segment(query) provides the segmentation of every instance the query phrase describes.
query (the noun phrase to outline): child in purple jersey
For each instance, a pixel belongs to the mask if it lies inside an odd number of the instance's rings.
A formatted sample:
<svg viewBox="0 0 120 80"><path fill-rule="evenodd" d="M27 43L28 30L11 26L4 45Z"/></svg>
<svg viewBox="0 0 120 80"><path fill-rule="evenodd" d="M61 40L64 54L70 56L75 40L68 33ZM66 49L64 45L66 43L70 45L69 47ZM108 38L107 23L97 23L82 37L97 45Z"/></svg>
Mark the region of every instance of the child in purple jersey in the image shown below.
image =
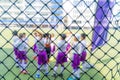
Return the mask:
<svg viewBox="0 0 120 80"><path fill-rule="evenodd" d="M80 49L81 59L83 72L85 70L87 66L86 59L87 54L86 49L87 48L86 45L87 47L86 42L86 34L82 33L81 36L81 42Z"/></svg>
<svg viewBox="0 0 120 80"><path fill-rule="evenodd" d="M20 33L19 35L19 39L16 44L17 44L18 52L18 57L20 61L21 73L26 74L28 73L26 69L27 63L27 57L26 52L27 54L28 45L24 42L23 38L24 39L23 33Z"/></svg>
<svg viewBox="0 0 120 80"><path fill-rule="evenodd" d="M67 45L65 40L66 36L65 34L61 34L60 37L61 35L61 40L59 41L57 45L58 49L58 54L56 60L56 64L54 68L54 71L53 76L56 77L57 75L57 70L59 63L61 66L61 71L59 75L59 76L63 77L64 65L65 61L66 63L67 61L66 49Z"/></svg>
<svg viewBox="0 0 120 80"><path fill-rule="evenodd" d="M75 79L80 79L80 68L79 68L81 57L79 51L80 53L79 49L80 51L80 45L81 45L79 41L80 39L80 34L75 34L74 39L73 45L72 46L73 52L72 65L73 70L72 74L73 72L72 78Z"/></svg>
<svg viewBox="0 0 120 80"><path fill-rule="evenodd" d="M42 66L44 66L45 74L46 77L48 74L48 63L47 62L48 58L46 50L44 44L45 44L42 34L40 32L39 37L39 39L36 44L37 49L38 61L38 67L36 75L36 78L40 78L40 70Z"/></svg>
<svg viewBox="0 0 120 80"><path fill-rule="evenodd" d="M12 37L13 42L14 52L14 59L16 63L16 67L20 67L19 66L18 54L18 50L16 45L15 45L18 40L19 40L18 33L15 29L15 31L13 31L13 39Z"/></svg>

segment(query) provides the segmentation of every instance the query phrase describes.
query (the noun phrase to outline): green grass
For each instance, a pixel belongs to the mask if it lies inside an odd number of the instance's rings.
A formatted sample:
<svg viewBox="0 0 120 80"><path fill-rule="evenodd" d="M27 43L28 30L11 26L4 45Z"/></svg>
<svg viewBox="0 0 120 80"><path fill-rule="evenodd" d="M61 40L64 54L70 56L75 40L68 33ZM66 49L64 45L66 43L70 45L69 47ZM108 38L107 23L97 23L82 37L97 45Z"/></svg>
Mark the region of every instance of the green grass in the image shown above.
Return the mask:
<svg viewBox="0 0 120 80"><path fill-rule="evenodd" d="M30 79L28 80L32 80L36 79L34 80L40 80L35 78L35 76L34 78L35 74L37 68L36 67L37 65L35 60L33 63L29 62L33 60L32 59L33 54L31 50L28 54L29 60L27 69L30 74L28 75L26 75L20 74L20 69L15 67L15 63L12 57L13 56L12 49L7 48L3 50L7 51L5 52L7 53L2 52L2 51L1 49L0 53L5 53L0 56L1 61L3 61L3 64L0 65L0 75L4 75L5 79L8 80L15 80L13 79L18 80L20 79L16 79L17 74L21 80L25 80ZM100 80L103 78L103 75L99 73L98 72L97 70L93 68L93 69L88 70L87 73L88 74L81 74L81 80L90 80L90 78L94 78L92 79L97 80L95 79ZM70 71L71 73L72 69L69 62L65 64L67 70L64 71L64 79L66 80L70 75ZM41 80L43 77L43 80L50 80L48 79L54 80L54 77L48 76L48 78L44 77L43 73L40 74L42 74L41 76ZM55 64L55 62L51 62L50 64L52 68L53 68L53 67ZM53 73L53 72L54 71L49 69L51 75ZM63 79L59 77L55 80L60 80ZM60 71L60 66L58 72L59 73ZM10 55L9 57L7 56L9 53ZM35 65L32 64L34 63ZM99 79L97 79L98 77ZM8 71L9 70L11 71ZM31 76L33 77L30 77Z"/></svg>
<svg viewBox="0 0 120 80"><path fill-rule="evenodd" d="M119 55L120 47L120 43L118 42L119 38L119 36L120 32L118 30L114 30L110 29L109 32L108 38L109 40L107 44L101 47L101 51L100 49L97 49L93 52L88 51L88 53L87 57L88 61L92 64L94 64L94 68L89 69L89 70L85 72L87 73L81 74L81 80L119 80L120 78L120 65L117 63L120 63L120 58L119 60L120 54ZM40 79L38 79L34 78L37 67L36 69L37 64L36 61L33 61L32 58L32 57L34 54L31 49L28 53L27 55L29 59L28 64L27 71L28 69L29 73L28 75L19 74L20 70L20 69L15 67L15 63L13 57L13 52L12 45L10 43L13 41L11 40L10 40L12 36L11 32L12 31L7 28L3 29L1 27L0 32L1 32L0 41L0 47L3 49L0 49L0 62L3 62L1 63L0 64L0 80L21 80L42 80L53 80L55 79L54 78L50 76L46 77L41 73L42 74ZM88 34L87 42L89 45L91 38L92 34L91 30L88 30L85 29L81 30L70 30L74 33L78 32L79 33L86 32L84 33ZM70 64L69 62L65 64L66 68L66 70L64 72L64 79L65 80L70 76L70 72L72 72L72 69ZM44 33L45 32L55 33L56 38L59 32L60 33L65 33L69 30L57 29L58 33L54 30L47 29L43 29ZM19 33L22 32L26 32L28 36L33 30L33 29L26 28L26 31L24 28L20 30ZM29 44L29 46L32 46L34 41L34 38L31 36L28 37L30 41ZM55 64L55 62L50 62L52 69ZM53 71L50 67L49 70L51 75L53 72ZM55 80L63 80L62 78L58 77ZM18 30L18 28L14 28L11 30ZM2 75L4 75L4 78L1 78ZM58 73L60 69L61 68L59 68ZM113 36L110 35L113 34ZM31 61L32 61L34 62L32 63ZM17 75L18 77L18 78L16 77ZM6 42L9 41L11 42ZM58 41L58 38L57 39ZM34 66L33 64L34 63Z"/></svg>

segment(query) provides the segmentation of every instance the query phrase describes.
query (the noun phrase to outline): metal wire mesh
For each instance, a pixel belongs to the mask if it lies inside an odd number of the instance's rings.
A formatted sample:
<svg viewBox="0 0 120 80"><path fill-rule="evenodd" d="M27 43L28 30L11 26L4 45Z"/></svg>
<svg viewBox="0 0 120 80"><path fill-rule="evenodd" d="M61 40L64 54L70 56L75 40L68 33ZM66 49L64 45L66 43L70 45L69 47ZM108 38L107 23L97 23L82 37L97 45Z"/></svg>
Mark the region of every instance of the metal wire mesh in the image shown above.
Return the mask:
<svg viewBox="0 0 120 80"><path fill-rule="evenodd" d="M96 7L99 6L98 1L100 0L0 0L0 80L39 80L37 79L44 80L72 80L71 76L75 77L74 73L71 66L73 57L73 51L78 52L73 48L68 52L67 56L68 56L67 60L69 60L64 64L64 68L62 72L63 76L60 75L61 69L58 69L58 71L55 71L56 64L59 47L57 43L61 40L58 38L62 35L60 34L66 34L67 38L66 43L68 43L72 44L73 42L73 37L77 34L85 33L86 35L86 39L87 45L88 45L92 43L92 34L94 30L94 21L95 17ZM105 45L99 47L92 52L90 47L90 49L86 48L87 53L87 57L85 61L87 67L84 71L83 68L82 62L79 66L80 72L81 70L80 76L77 80L119 80L120 78L120 64L119 66L120 61L119 57L120 47L119 49L120 44L119 35L120 31L119 30L119 11L120 4L119 0L115 0L115 5L111 8L110 9L112 12L113 18L112 16L112 21L109 22L110 27L108 31L108 40L107 40ZM47 69L45 65L40 66L38 67L37 59L35 59L35 56L38 56L34 50L33 52L34 43L34 39L36 39L35 34L36 30L38 34L40 32L43 34L49 33L50 35L54 34L54 40L50 43L54 43L55 48L54 52L50 52L50 55L49 62L47 62L48 70L48 74L47 76L44 72L46 71L40 71L40 75L39 77L38 75L36 79L36 74L39 70L40 67L41 68L45 68L45 70ZM18 33L25 33L26 35L26 39L28 39L28 42L24 41L18 46L18 47L23 44L22 43L27 44L27 49L26 53L27 57L27 64L25 67L21 65L19 61L16 61L13 48L15 47L13 43L13 37L15 37L11 34L16 30ZM23 72L20 72L21 68L28 71L27 75ZM56 76L52 77L51 75L55 72ZM17 64L19 68L16 67ZM107 3L109 0L105 2ZM68 41L71 40L70 42Z"/></svg>

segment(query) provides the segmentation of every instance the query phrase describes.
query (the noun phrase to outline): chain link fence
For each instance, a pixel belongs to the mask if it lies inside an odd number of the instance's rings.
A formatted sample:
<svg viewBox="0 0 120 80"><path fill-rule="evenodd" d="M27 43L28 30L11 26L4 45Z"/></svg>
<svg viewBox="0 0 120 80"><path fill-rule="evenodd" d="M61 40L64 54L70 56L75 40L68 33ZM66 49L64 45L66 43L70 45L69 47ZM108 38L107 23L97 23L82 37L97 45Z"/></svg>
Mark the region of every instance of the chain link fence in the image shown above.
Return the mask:
<svg viewBox="0 0 120 80"><path fill-rule="evenodd" d="M120 49L120 43L119 33L120 35L119 22L120 17L119 15L120 11L119 7L120 7L120 0L0 0L0 80L120 80L120 61L119 57ZM108 19L107 27L109 24L109 29L104 28L104 21L103 23L98 20L98 24L101 24L107 33L107 41L105 40L105 44L101 46L97 46L97 48L93 51L91 51L91 44L93 44L92 38L94 30L94 24L97 12L96 13L98 6L102 10L103 14L100 18L104 16ZM110 20L106 15L110 13L105 13L104 9L110 10L112 17ZM114 6L108 8L106 4L110 5L109 1L114 1ZM97 33L101 38L104 36L99 35L99 30L94 33ZM104 3L102 6L98 3L100 2ZM83 42L86 36L86 43Z"/></svg>

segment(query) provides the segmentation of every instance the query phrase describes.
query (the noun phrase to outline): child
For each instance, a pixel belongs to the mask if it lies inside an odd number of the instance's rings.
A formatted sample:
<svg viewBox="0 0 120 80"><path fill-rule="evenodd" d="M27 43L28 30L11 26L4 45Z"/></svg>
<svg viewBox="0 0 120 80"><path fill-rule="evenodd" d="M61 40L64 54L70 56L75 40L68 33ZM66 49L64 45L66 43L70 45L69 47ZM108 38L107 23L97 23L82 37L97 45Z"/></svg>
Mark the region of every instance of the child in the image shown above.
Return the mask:
<svg viewBox="0 0 120 80"><path fill-rule="evenodd" d="M26 74L27 74L26 68L27 64L27 56L26 55L28 47L26 43L25 43L23 39L24 39L23 33L20 33L19 36L19 40L17 42L18 49L19 51L18 55L19 55L20 64L21 66L20 65L21 69L21 73Z"/></svg>
<svg viewBox="0 0 120 80"><path fill-rule="evenodd" d="M36 60L37 56L37 49L36 44L39 39L39 37L38 32L34 32L34 39L35 37L33 48L34 54L33 59Z"/></svg>
<svg viewBox="0 0 120 80"><path fill-rule="evenodd" d="M16 63L16 66L18 69L19 65L18 54L18 50L16 44L15 46L16 43L19 39L18 34L17 36L18 32L16 31L17 30L13 31L13 39L12 37L13 41L14 53L14 59Z"/></svg>
<svg viewBox="0 0 120 80"><path fill-rule="evenodd" d="M48 74L48 66L47 62L48 58L44 45L44 40L41 33L40 35L39 33L39 40L36 44L38 56L38 68L36 76L36 78L40 78L40 70L42 66L43 65L44 65L45 71L45 76L49 75Z"/></svg>
<svg viewBox="0 0 120 80"><path fill-rule="evenodd" d="M77 33L74 37L74 42L72 47L73 49L73 57L72 62L73 74L72 78L75 79L80 79L80 67L79 69L80 61L80 52L79 54L80 47L79 38L80 40L80 35L78 34Z"/></svg>
<svg viewBox="0 0 120 80"><path fill-rule="evenodd" d="M83 70L83 72L86 68L87 67L85 62L87 53L86 52L86 40L85 40L86 38L86 34L82 33L81 36L81 42L80 51L82 64Z"/></svg>
<svg viewBox="0 0 120 80"><path fill-rule="evenodd" d="M50 44L51 46L51 35L48 33L47 33L43 36L45 36L44 40L45 42L45 48L47 53L48 61L49 62L50 55L51 51Z"/></svg>
<svg viewBox="0 0 120 80"><path fill-rule="evenodd" d="M52 40L51 47L51 54L53 55L55 52L55 44L54 39L55 41L54 36L54 34L51 34L51 42Z"/></svg>
<svg viewBox="0 0 120 80"><path fill-rule="evenodd" d="M63 77L63 74L62 74L64 70L64 63L68 61L67 60L66 49L67 45L65 40L66 36L65 34L61 34L60 37L61 35L61 40L59 41L57 45L58 49L58 52L56 64L54 68L54 71L53 76L56 77L57 76L56 72L59 64L61 65L61 71L59 75L59 76Z"/></svg>

